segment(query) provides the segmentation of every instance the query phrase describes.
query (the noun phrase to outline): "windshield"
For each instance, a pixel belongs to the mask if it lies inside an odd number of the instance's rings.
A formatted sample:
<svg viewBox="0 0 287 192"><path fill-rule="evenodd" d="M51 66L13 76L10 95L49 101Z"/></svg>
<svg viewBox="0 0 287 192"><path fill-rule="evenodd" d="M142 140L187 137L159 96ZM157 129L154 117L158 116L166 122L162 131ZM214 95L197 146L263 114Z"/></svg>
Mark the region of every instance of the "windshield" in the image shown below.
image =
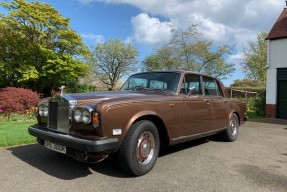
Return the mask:
<svg viewBox="0 0 287 192"><path fill-rule="evenodd" d="M179 73L169 72L155 72L151 73L143 73L134 75L128 78L128 79L123 86L121 90L132 90L141 89L156 90L169 91L175 93L177 92L178 86L180 79L180 75Z"/></svg>

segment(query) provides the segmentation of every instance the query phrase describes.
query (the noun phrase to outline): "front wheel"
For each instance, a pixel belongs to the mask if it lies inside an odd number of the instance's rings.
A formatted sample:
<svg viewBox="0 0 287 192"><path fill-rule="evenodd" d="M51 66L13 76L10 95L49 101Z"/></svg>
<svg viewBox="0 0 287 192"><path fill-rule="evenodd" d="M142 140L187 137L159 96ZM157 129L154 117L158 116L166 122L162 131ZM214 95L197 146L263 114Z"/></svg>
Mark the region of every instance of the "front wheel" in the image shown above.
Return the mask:
<svg viewBox="0 0 287 192"><path fill-rule="evenodd" d="M159 150L159 135L156 126L150 121L146 120L142 120L137 122L132 125L127 134L119 150L119 160L121 168L128 173L132 175L139 176L143 175L149 172L154 166L156 162L158 156Z"/></svg>
<svg viewBox="0 0 287 192"><path fill-rule="evenodd" d="M229 141L231 142L236 140L238 136L239 132L239 124L237 115L233 113L229 122L227 126L227 128L222 134L222 136L225 141Z"/></svg>

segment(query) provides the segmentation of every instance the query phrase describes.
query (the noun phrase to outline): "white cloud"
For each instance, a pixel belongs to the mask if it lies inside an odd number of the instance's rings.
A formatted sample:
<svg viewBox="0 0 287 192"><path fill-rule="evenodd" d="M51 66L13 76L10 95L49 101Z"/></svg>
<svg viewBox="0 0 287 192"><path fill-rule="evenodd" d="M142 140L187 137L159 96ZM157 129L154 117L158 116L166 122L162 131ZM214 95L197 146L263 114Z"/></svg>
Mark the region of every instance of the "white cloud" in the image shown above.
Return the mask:
<svg viewBox="0 0 287 192"><path fill-rule="evenodd" d="M89 4L93 2L93 0L77 0L80 2L84 4Z"/></svg>
<svg viewBox="0 0 287 192"><path fill-rule="evenodd" d="M239 53L234 54L229 57L229 62L233 62L236 61L234 62L242 61L242 60L244 56L243 52L239 52Z"/></svg>
<svg viewBox="0 0 287 192"><path fill-rule="evenodd" d="M227 58L227 62L230 63L236 64L235 65L236 70L242 70L242 68L241 64L243 61L244 56L243 52L237 52L239 53L235 53L231 55Z"/></svg>
<svg viewBox="0 0 287 192"><path fill-rule="evenodd" d="M106 40L105 39L102 35L98 35L90 33L86 34L81 34L81 36L85 41L89 41L90 43L88 44L95 44L102 43Z"/></svg>
<svg viewBox="0 0 287 192"><path fill-rule="evenodd" d="M171 36L172 23L170 22L162 22L157 18L153 18L144 13L142 13L131 19L132 25L134 31L134 35L131 37L133 38L139 42L141 42L147 44L155 44L164 41L169 40Z"/></svg>
<svg viewBox="0 0 287 192"><path fill-rule="evenodd" d="M257 33L265 31L265 32L269 32L272 26L281 12L285 5L285 1L271 0L243 0L239 1L233 0L208 0L204 1L200 0L149 0L145 1L141 0L78 0L85 3L95 1L107 3L122 4L126 4L137 7L145 13L153 15L153 18L146 18L142 15L137 16L133 19L134 35L138 40L142 40L146 43L154 42L156 37L149 37L146 35L152 35L155 33L149 32L143 28L154 22L159 31L164 30L165 26L164 22L158 22L154 16L161 16L168 19L175 27L183 29L193 24L198 24L198 27L208 40L212 40L216 42L220 41L224 43L232 43L237 45L241 45L255 38ZM134 23L135 18L147 22L146 25L141 28ZM238 31L245 32L240 34ZM164 33L165 37L168 34Z"/></svg>
<svg viewBox="0 0 287 192"><path fill-rule="evenodd" d="M255 40L259 32L269 32L271 28L282 11L285 5L285 1L273 0L199 0L112 0L78 0L81 2L87 4L93 1L115 4L126 4L136 7L142 11L143 13L136 16L131 19L133 30L133 34L127 38L126 42L131 42L136 39L139 43L154 44L166 39L167 41L170 36L170 25L182 30L193 24L197 24L198 28L206 39L214 41L215 45L219 45L223 43L234 46L234 54L227 58L227 62L234 63L237 71L232 75L234 76L223 82L227 85L236 79L242 79L244 75L240 64L243 58L242 47L247 45L248 41ZM166 18L167 21L161 21L156 17Z"/></svg>
<svg viewBox="0 0 287 192"><path fill-rule="evenodd" d="M222 24L213 22L211 19L207 18L203 18L202 15L195 14L190 16L195 20L198 21L198 27L200 32L202 33L205 38L213 40L218 42L223 40L226 35L226 27Z"/></svg>

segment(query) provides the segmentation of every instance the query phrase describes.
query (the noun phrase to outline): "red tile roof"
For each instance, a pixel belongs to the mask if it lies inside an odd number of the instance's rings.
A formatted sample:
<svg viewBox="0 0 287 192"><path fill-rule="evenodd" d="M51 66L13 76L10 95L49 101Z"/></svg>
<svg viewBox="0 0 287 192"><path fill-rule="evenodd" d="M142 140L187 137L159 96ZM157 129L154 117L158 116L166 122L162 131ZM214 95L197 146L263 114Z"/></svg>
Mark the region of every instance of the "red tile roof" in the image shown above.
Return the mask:
<svg viewBox="0 0 287 192"><path fill-rule="evenodd" d="M266 39L271 39L269 40L278 39L287 38L287 10L285 7L281 14L278 18L276 22L273 26Z"/></svg>

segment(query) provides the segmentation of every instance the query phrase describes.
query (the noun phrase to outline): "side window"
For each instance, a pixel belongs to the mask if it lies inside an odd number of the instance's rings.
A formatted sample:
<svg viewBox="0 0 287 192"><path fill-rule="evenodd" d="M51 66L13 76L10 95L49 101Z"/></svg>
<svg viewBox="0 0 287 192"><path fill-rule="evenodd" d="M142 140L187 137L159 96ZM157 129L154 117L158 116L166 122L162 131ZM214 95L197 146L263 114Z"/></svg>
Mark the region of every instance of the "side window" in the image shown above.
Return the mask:
<svg viewBox="0 0 287 192"><path fill-rule="evenodd" d="M205 95L218 96L222 96L222 94L221 90L220 90L216 80L214 79L203 77L204 87Z"/></svg>
<svg viewBox="0 0 287 192"><path fill-rule="evenodd" d="M185 78L181 88L181 93L184 94L197 95L202 94L200 82L200 77L195 75L185 75Z"/></svg>

